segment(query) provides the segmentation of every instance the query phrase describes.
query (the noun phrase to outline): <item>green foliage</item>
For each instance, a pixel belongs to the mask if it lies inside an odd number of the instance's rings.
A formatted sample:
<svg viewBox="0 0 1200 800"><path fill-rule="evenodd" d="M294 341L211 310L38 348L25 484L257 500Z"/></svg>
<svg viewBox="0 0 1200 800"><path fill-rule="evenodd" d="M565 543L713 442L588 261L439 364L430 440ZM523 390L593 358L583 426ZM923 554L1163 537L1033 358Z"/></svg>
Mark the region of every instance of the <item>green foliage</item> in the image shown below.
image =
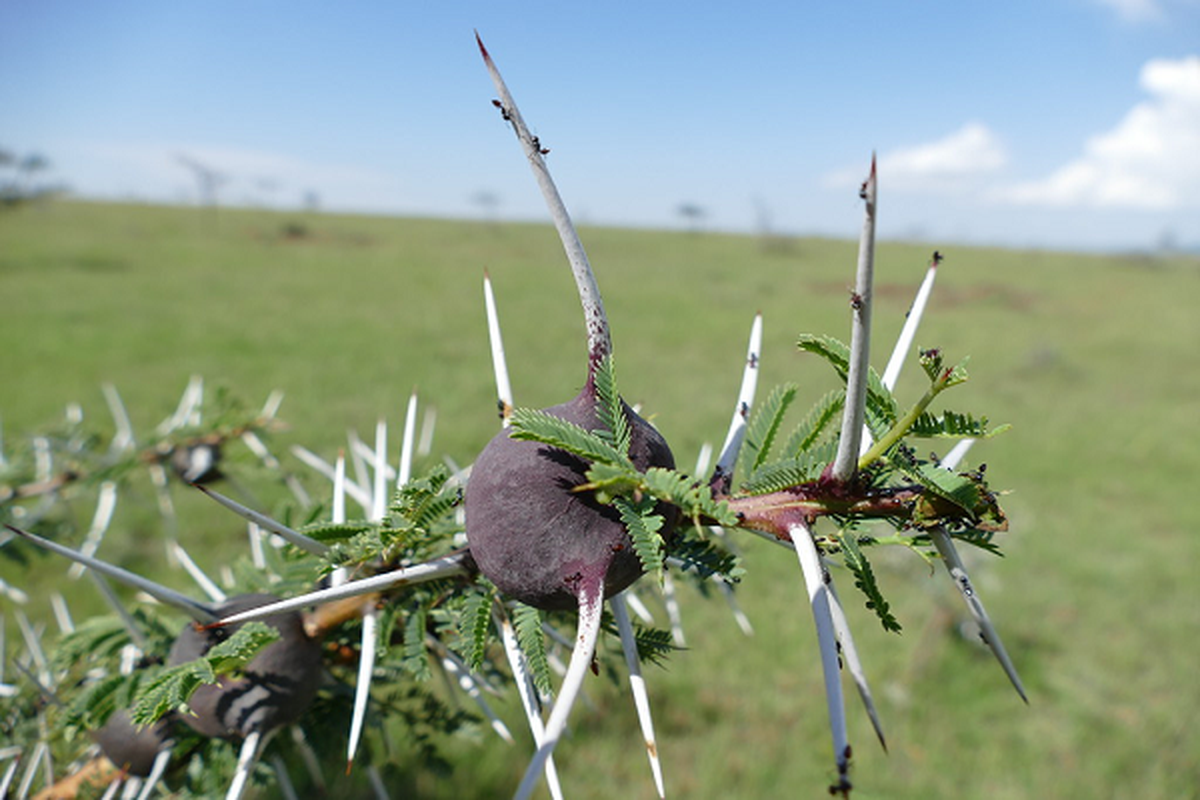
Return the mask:
<svg viewBox="0 0 1200 800"><path fill-rule="evenodd" d="M632 626L638 659L643 663L650 663L659 666L663 666L670 655L682 649L674 644L672 635L670 631L657 628L648 628L633 621ZM616 638L620 637L619 629L612 614L606 610L602 617L602 630Z"/></svg>
<svg viewBox="0 0 1200 800"><path fill-rule="evenodd" d="M929 438L937 437L954 438L987 438L1007 429L1008 425L994 430L988 430L988 419L984 417L976 418L970 414L962 414L947 410L938 415L928 412L923 413L918 417L909 430L909 436Z"/></svg>
<svg viewBox="0 0 1200 800"><path fill-rule="evenodd" d="M547 659L545 636L542 626L543 616L539 609L519 603L513 603L512 619L519 646L524 656L535 688L544 695L552 693L551 672Z"/></svg>
<svg viewBox="0 0 1200 800"><path fill-rule="evenodd" d="M891 613L889 604L880 590L869 561L860 548L854 531L843 529L837 533L836 539L842 550L842 562L854 576L855 585L866 597L866 607L875 612L885 630L897 633L902 631L901 625Z"/></svg>
<svg viewBox="0 0 1200 800"><path fill-rule="evenodd" d="M641 476L642 480L638 490L647 493L661 501L677 506L685 516L697 522L703 519L709 519L721 525L732 525L736 523L736 518L726 503L715 499L709 486L687 475L674 470L658 467L652 467Z"/></svg>
<svg viewBox="0 0 1200 800"><path fill-rule="evenodd" d="M830 336L805 334L798 339L798 346L801 350L820 356L833 366L843 381L847 380L849 368L849 349L844 343ZM868 370L867 385L867 407L889 424L894 423L898 412L896 402L891 393L883 384L877 372L872 368Z"/></svg>
<svg viewBox="0 0 1200 800"><path fill-rule="evenodd" d="M756 408L747 427L741 458L744 471L752 472L758 469L767 459L786 412L795 398L798 387L790 383L776 386L761 405Z"/></svg>
<svg viewBox="0 0 1200 800"><path fill-rule="evenodd" d="M266 646L280 637L279 631L260 622L249 622L242 626L227 639L215 645L200 657L192 661L164 669L139 690L130 714L131 720L139 726L152 724L171 711L186 712L188 699L201 685L217 683L221 676L233 673L245 666Z"/></svg>
<svg viewBox="0 0 1200 800"><path fill-rule="evenodd" d="M466 595L459 613L459 636L463 643L461 650L468 668L474 672L479 671L483 664L490 638L491 625L495 595L495 589L481 577L476 586L477 590Z"/></svg>
<svg viewBox="0 0 1200 800"><path fill-rule="evenodd" d="M631 442L631 431L625 411L625 407L617 388L613 356L609 355L601 359L593 375L598 403L597 408L600 426L595 433L608 441L619 453L628 454Z"/></svg>
<svg viewBox="0 0 1200 800"><path fill-rule="evenodd" d="M832 423L836 422L840 417L845 400L845 390L837 390L829 392L817 401L789 437L782 450L781 459L794 459L809 451L827 431Z"/></svg>
<svg viewBox="0 0 1200 800"><path fill-rule="evenodd" d="M516 439L541 442L570 452L588 460L610 465L632 464L625 453L617 450L606 438L572 423L539 410L518 408L514 410L510 420L512 438Z"/></svg>
<svg viewBox="0 0 1200 800"><path fill-rule="evenodd" d="M416 606L407 616L405 622L403 648L401 659L402 666L418 680L423 682L431 677L430 659L428 649L426 645L426 631L427 611L424 606Z"/></svg>
<svg viewBox="0 0 1200 800"><path fill-rule="evenodd" d="M636 502L624 497L615 498L614 504L630 536L634 550L645 572L661 582L664 556L664 541L660 532L665 520L661 514L655 513L655 502L648 498Z"/></svg>
<svg viewBox="0 0 1200 800"><path fill-rule="evenodd" d="M714 575L718 575L731 582L737 582L745 572L740 563L740 559L712 538L698 535L695 528L677 532L675 539L672 543L670 555L679 562L679 568L686 573L694 574L700 580L706 580Z"/></svg>
<svg viewBox="0 0 1200 800"><path fill-rule="evenodd" d="M821 445L810 449L797 456L765 464L760 467L744 481L741 487L742 492L752 495L761 495L779 491L817 479L826 466L830 463L836 454L837 444L836 440L830 440Z"/></svg>

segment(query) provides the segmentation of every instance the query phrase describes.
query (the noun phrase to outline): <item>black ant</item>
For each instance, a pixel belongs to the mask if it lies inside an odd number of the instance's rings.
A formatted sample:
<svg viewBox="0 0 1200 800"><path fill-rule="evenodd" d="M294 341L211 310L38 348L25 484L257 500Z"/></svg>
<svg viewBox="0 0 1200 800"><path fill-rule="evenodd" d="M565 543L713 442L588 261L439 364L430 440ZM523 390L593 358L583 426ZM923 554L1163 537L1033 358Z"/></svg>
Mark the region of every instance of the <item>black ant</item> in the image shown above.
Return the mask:
<svg viewBox="0 0 1200 800"><path fill-rule="evenodd" d="M503 120L510 123L512 119L511 114L499 99L493 99L492 102L493 106L500 110Z"/></svg>
<svg viewBox="0 0 1200 800"><path fill-rule="evenodd" d="M931 260L931 266L937 267L944 260L944 256L940 252L935 250L932 255Z"/></svg>

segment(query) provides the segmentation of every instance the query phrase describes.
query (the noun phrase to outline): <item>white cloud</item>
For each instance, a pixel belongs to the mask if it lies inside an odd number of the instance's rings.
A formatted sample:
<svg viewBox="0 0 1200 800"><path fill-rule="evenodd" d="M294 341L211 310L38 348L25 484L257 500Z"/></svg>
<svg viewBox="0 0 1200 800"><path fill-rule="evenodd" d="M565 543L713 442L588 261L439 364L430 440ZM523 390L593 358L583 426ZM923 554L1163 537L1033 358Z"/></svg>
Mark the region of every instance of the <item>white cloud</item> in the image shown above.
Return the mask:
<svg viewBox="0 0 1200 800"><path fill-rule="evenodd" d="M956 131L934 141L885 153L879 159L880 182L891 190L942 193L957 193L977 185L979 179L1003 167L1007 162L1007 153L998 138L987 126L977 122L968 122ZM826 176L824 183L831 187L845 187L861 181L860 170L840 170Z"/></svg>
<svg viewBox="0 0 1200 800"><path fill-rule="evenodd" d="M1094 0L1097 4L1113 10L1122 20L1133 23L1155 21L1163 19L1165 15L1161 6L1157 0Z"/></svg>
<svg viewBox="0 0 1200 800"><path fill-rule="evenodd" d="M998 198L1019 204L1065 207L1104 207L1161 210L1200 206L1200 55L1176 60L1157 59L1144 64L1139 81L1151 98L1135 105L1113 129L1090 138L1084 145L1083 154L1045 177L997 191Z"/></svg>

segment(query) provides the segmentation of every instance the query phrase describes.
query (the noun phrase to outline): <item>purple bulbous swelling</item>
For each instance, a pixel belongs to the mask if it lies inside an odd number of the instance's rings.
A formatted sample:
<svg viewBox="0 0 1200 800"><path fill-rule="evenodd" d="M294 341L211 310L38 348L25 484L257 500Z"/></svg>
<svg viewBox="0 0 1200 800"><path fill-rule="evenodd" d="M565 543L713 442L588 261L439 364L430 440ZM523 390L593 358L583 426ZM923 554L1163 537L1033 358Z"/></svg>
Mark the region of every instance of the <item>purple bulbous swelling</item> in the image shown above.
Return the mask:
<svg viewBox="0 0 1200 800"><path fill-rule="evenodd" d="M262 650L242 670L239 677L222 676L218 684L204 685L195 691L188 703L194 714L181 714L181 719L198 732L209 737L242 737L254 730L267 731L296 720L309 705L319 685L322 668L320 645L305 633L302 616L296 611L266 617L263 622L279 631L281 636ZM175 665L196 659L240 628L239 624L205 630L190 623L175 641L168 658L168 665ZM217 609L218 616L227 616L278 601L277 597L267 594L249 594L231 598Z"/></svg>
<svg viewBox="0 0 1200 800"><path fill-rule="evenodd" d="M117 768L139 777L148 776L159 753L168 746L170 735L170 718L165 718L153 725L140 729L132 724L128 711L122 709L114 712L103 727L95 732L94 736L103 753Z"/></svg>
<svg viewBox="0 0 1200 800"><path fill-rule="evenodd" d="M501 591L519 601L544 610L572 610L578 607L580 586L602 578L606 597L621 592L641 576L642 567L616 509L596 502L591 493L571 491L585 481L586 461L543 443L512 439L504 430L488 444L475 462L465 493L466 528L469 550L481 572ZM665 440L651 425L625 406L631 430L630 458L640 471L653 466L674 468L674 458ZM547 408L544 412L591 430L599 427L594 396L590 386L566 404ZM667 537L678 515L675 507L660 505L659 512L667 518L661 533Z"/></svg>

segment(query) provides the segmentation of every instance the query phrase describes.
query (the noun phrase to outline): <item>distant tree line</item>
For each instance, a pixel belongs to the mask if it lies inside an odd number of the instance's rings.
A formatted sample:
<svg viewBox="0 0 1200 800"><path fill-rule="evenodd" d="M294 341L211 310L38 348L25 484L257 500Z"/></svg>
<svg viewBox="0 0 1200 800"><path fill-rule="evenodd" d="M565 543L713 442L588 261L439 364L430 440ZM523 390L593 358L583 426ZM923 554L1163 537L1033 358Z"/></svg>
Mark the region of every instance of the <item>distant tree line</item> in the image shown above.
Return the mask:
<svg viewBox="0 0 1200 800"><path fill-rule="evenodd" d="M0 204L11 206L63 191L64 187L60 185L43 183L39 180L43 174L49 172L51 165L46 157L36 152L21 156L7 149L0 148Z"/></svg>

